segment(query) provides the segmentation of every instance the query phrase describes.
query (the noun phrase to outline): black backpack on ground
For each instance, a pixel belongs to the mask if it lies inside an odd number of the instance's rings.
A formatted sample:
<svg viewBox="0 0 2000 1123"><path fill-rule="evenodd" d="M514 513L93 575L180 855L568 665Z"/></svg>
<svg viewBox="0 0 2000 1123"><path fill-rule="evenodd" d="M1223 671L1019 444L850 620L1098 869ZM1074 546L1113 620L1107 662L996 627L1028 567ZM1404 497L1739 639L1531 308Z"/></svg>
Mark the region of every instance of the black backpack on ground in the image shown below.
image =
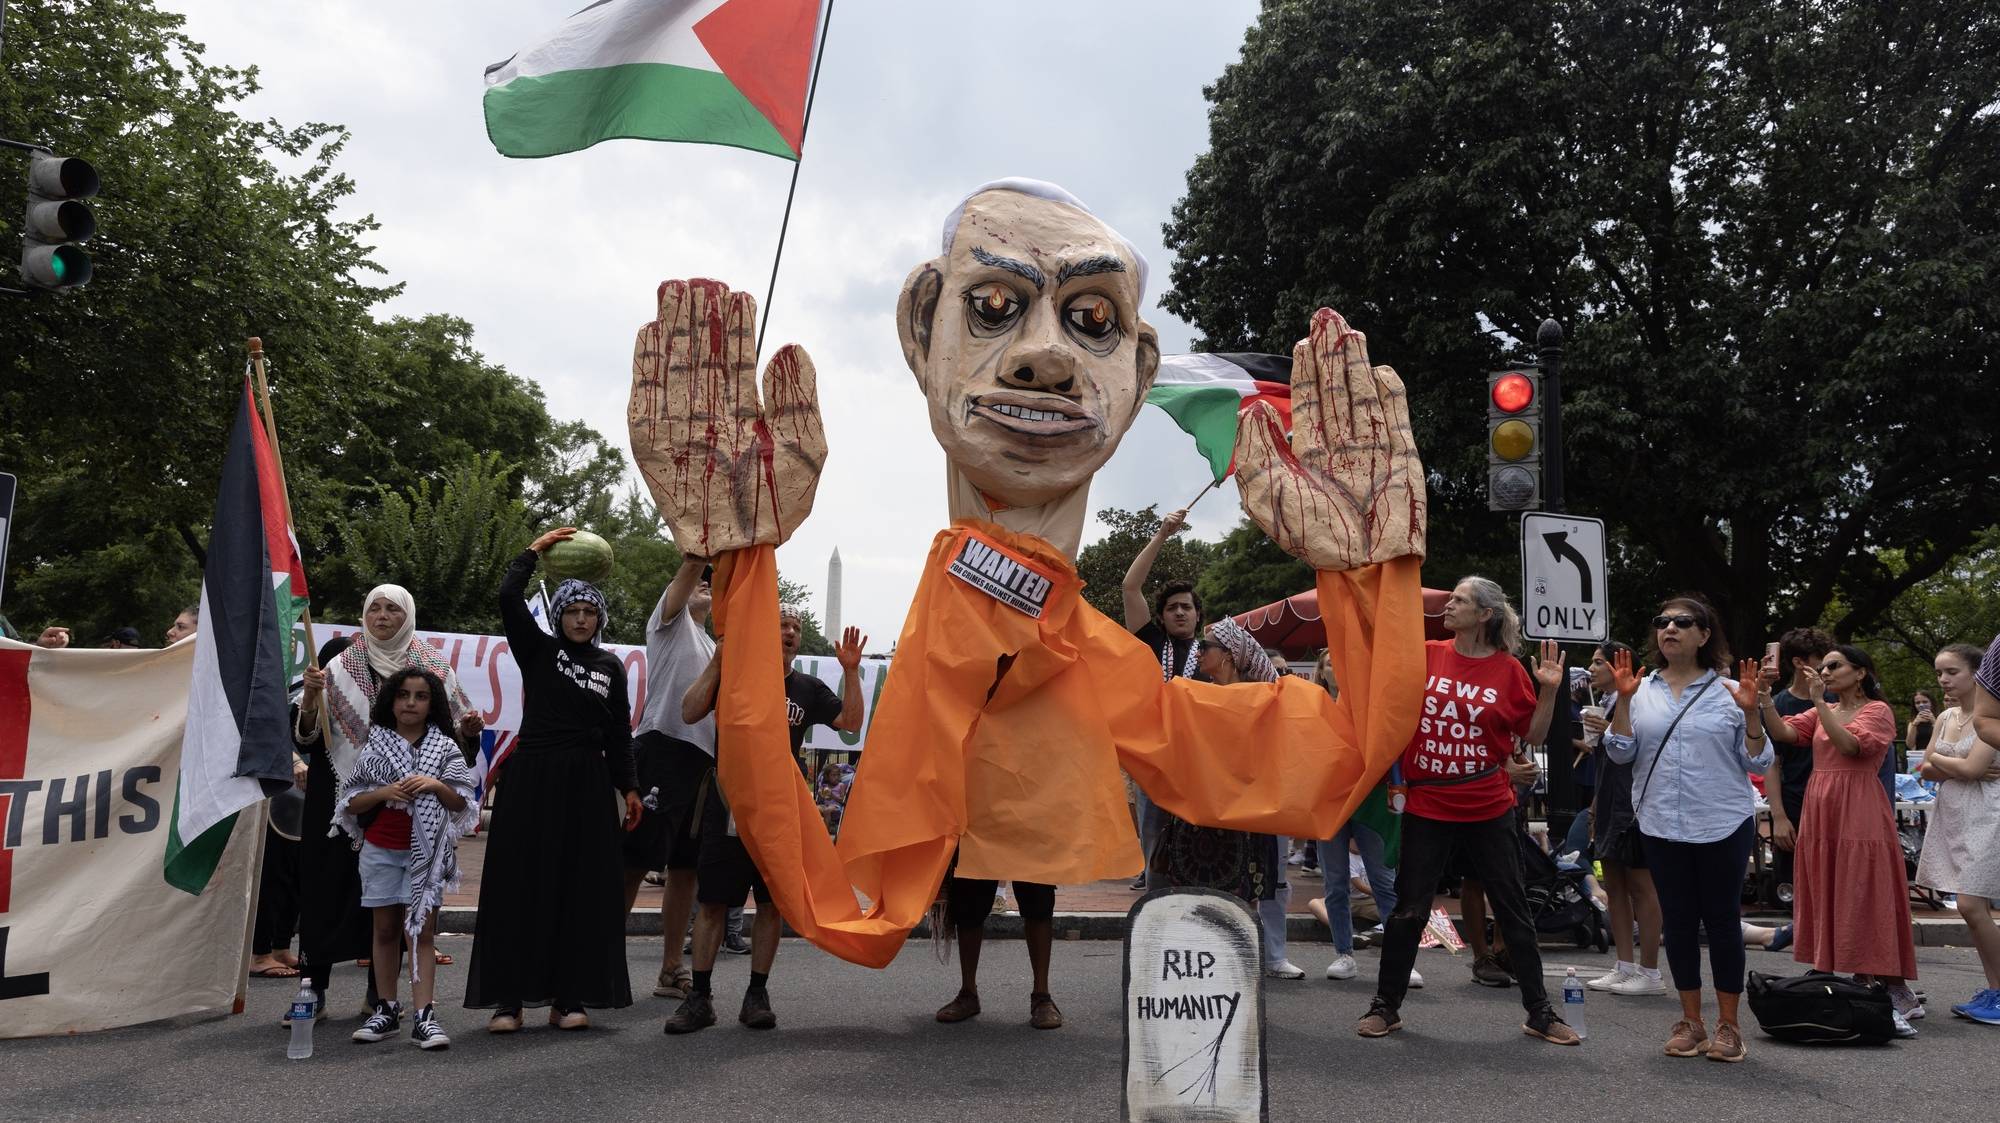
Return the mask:
<svg viewBox="0 0 2000 1123"><path fill-rule="evenodd" d="M1861 984L1845 977L1817 971L1794 977L1772 977L1753 971L1748 976L1747 997L1752 1012L1764 1033L1783 1041L1810 1044L1883 1044L1895 1037L1891 1000L1881 983Z"/></svg>

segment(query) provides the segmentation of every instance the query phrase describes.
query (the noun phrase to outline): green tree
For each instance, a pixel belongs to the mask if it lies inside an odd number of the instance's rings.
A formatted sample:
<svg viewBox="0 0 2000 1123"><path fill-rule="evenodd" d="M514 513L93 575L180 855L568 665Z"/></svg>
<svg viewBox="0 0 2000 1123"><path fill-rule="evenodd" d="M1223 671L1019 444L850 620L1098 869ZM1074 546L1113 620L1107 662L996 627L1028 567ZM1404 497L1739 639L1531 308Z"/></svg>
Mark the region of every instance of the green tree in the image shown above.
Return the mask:
<svg viewBox="0 0 2000 1123"><path fill-rule="evenodd" d="M621 501L598 518L581 520L611 543L614 553L614 571L603 587L609 610L606 633L613 643L644 644L645 626L662 594L681 564L682 554L668 536L650 500L635 485L628 488ZM609 490L592 493L591 502L596 503L609 494ZM562 519L544 519L542 526L562 525Z"/></svg>
<svg viewBox="0 0 2000 1123"><path fill-rule="evenodd" d="M1254 522L1245 518L1216 544L1204 552L1208 557L1196 585L1210 620L1247 611L1314 588L1314 572L1308 564L1284 552Z"/></svg>
<svg viewBox="0 0 2000 1123"><path fill-rule="evenodd" d="M1162 521L1154 504L1134 512L1110 507L1099 510L1097 518L1107 527L1107 534L1080 550L1076 566L1084 584L1083 599L1114 620L1123 622L1122 582L1131 562L1157 531ZM1186 527L1162 545L1144 588L1149 604L1157 589L1175 580L1198 581L1211 556L1213 546L1192 537Z"/></svg>
<svg viewBox="0 0 2000 1123"><path fill-rule="evenodd" d="M1937 652L1952 643L1969 643L1984 649L2000 631L2000 598L1993 594L2000 586L2000 527L1988 528L1971 551L1955 560L1949 568L1910 587L1890 605L1873 628L1852 638L1875 658L1882 684L1905 721L1910 715L1906 706L1913 693L1921 688L1936 693L1934 661ZM1884 550L1876 560L1896 572L1908 564L1901 551ZM1838 602L1828 611L1826 623L1833 624L1845 614Z"/></svg>
<svg viewBox="0 0 2000 1123"><path fill-rule="evenodd" d="M86 638L130 622L152 636L197 589L197 569L184 545L212 516L221 449L242 387L246 337L260 334L303 384L340 388L350 378L367 308L395 290L368 279L379 271L362 239L375 224L335 214L353 185L334 168L345 134L335 125L286 126L242 119L230 107L255 89L255 71L208 65L175 16L144 0L100 0L87 4L34 0L7 5L5 69L0 69L0 133L91 159L103 179L93 283L60 297L10 302L0 321L0 462L21 479L6 593L16 621L64 622ZM16 252L25 162L10 152L0 166L0 244Z"/></svg>
<svg viewBox="0 0 2000 1123"><path fill-rule="evenodd" d="M496 633L500 630L497 592L503 571L534 536L534 527L522 502L514 496L508 468L496 453L476 454L443 474L437 487L429 478L402 492L385 492L379 505L356 518L348 527L348 565L359 583L393 582L407 587L417 603L419 628L432 631Z"/></svg>
<svg viewBox="0 0 2000 1123"><path fill-rule="evenodd" d="M2000 293L2000 18L1979 0L1731 6L1670 2L1412 5L1380 0L1267 0L1238 61L1210 89L1210 148L1196 160L1165 236L1176 255L1166 306L1198 327L1203 348L1275 351L1290 346L1318 305L1337 307L1369 336L1371 355L1404 375L1431 481L1432 571L1490 569L1513 553L1514 520L1484 510L1483 374L1530 345L1544 315L1570 326L1564 385L1570 509L1606 516L1635 568L1612 578L1637 603L1687 587L1716 597L1740 649L1752 649L1774 620L1816 619L1838 599L1843 633L1867 631L1906 589L1948 569L2000 515L2000 397L1977 389L1994 384ZM1880 560L1891 546L1905 552L1899 570Z"/></svg>

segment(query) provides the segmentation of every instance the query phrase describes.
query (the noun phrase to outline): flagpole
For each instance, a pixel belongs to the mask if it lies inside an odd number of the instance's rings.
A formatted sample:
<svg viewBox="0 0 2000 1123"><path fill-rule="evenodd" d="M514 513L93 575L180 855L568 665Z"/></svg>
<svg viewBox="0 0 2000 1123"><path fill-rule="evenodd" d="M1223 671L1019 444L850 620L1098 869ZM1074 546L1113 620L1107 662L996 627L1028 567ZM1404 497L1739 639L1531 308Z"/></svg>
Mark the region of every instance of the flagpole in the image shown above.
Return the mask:
<svg viewBox="0 0 2000 1123"><path fill-rule="evenodd" d="M833 8L833 0L827 0L819 27L819 41L815 54L807 101L802 119L799 149L791 177L777 245L757 336L757 360L760 361L783 250L807 134Z"/></svg>
<svg viewBox="0 0 2000 1123"><path fill-rule="evenodd" d="M288 531L295 536L295 526L281 449L266 377L264 355L260 337L250 337L248 341L250 364L254 374L255 386L284 502ZM305 629L307 664L309 668L319 669L316 639L308 602L301 609L301 620ZM329 728L327 705L319 706L319 727L323 744L328 744Z"/></svg>
<svg viewBox="0 0 2000 1123"><path fill-rule="evenodd" d="M1210 491L1216 488L1220 484L1221 480L1214 480L1207 485L1188 503L1186 508L1191 510L1194 505Z"/></svg>

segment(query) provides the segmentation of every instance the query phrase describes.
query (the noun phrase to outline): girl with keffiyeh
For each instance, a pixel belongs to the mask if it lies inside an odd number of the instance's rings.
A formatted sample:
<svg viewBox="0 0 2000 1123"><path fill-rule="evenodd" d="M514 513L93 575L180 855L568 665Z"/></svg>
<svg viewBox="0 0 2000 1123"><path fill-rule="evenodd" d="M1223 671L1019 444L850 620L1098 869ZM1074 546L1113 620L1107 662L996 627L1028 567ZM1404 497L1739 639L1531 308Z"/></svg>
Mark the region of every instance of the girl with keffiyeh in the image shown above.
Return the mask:
<svg viewBox="0 0 2000 1123"><path fill-rule="evenodd" d="M400 1021L397 973L404 939L409 941L414 1005L412 1041L425 1050L448 1047L450 1040L435 1018L435 915L446 891L460 884L455 854L457 842L477 821L474 785L460 748L451 734L451 719L442 681L425 669L408 667L384 681L372 708L370 735L336 801L338 823L358 851L363 906L373 910L373 973L378 995L373 1013L353 1035L355 1042L378 1042L396 1034Z"/></svg>
<svg viewBox="0 0 2000 1123"><path fill-rule="evenodd" d="M301 852L300 949L323 1018L326 1012L325 997L333 963L371 956L371 919L362 905L356 854L334 824L336 796L351 776L370 735L370 717L383 681L409 667L424 669L440 680L454 729L461 738L476 738L483 725L447 660L432 644L417 637L417 611L413 596L402 585L384 584L372 588L362 602L362 630L323 645L318 668L306 668L294 729L295 748L307 759L306 809ZM439 965L450 965L450 956L435 955Z"/></svg>

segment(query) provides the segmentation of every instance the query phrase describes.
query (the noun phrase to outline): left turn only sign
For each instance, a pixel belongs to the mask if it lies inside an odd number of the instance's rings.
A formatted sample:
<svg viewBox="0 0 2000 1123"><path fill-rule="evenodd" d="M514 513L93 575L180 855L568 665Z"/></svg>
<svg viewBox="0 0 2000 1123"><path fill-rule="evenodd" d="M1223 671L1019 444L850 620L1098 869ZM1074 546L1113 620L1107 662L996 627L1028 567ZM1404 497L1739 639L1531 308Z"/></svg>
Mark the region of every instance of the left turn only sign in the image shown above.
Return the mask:
<svg viewBox="0 0 2000 1123"><path fill-rule="evenodd" d="M1542 512L1524 513L1521 526L1523 589L1522 601L1523 633L1533 639L1603 642L1608 639L1608 594L1605 577L1605 536L1603 520Z"/></svg>

